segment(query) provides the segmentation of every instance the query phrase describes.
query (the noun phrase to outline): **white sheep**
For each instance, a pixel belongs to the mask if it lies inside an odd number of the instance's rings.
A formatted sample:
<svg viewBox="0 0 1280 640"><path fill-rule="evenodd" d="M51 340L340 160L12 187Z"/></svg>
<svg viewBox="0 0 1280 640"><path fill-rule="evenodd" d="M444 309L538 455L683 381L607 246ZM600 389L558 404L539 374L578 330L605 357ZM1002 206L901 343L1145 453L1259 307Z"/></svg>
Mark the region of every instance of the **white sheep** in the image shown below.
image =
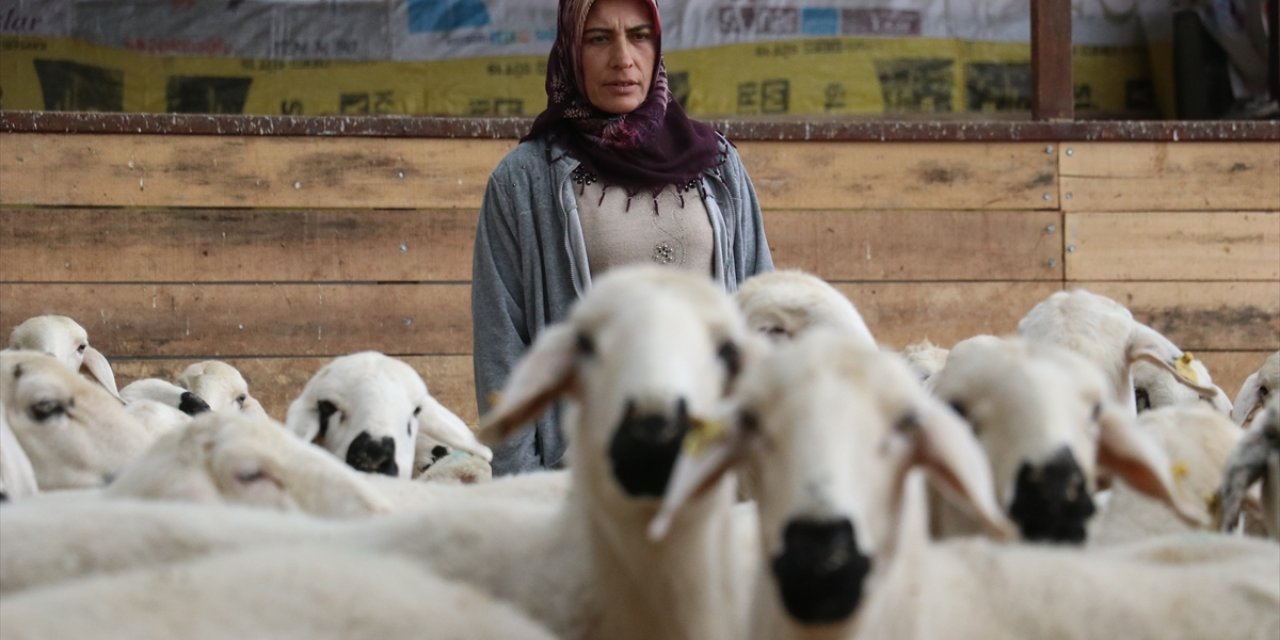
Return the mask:
<svg viewBox="0 0 1280 640"><path fill-rule="evenodd" d="M874 338L854 304L833 286L818 276L799 270L774 270L757 274L743 281L734 298L745 317L750 328L775 340L793 337L811 327L822 326L838 328L857 336L870 345L876 344Z"/></svg>
<svg viewBox="0 0 1280 640"><path fill-rule="evenodd" d="M289 429L303 439L321 446L359 470L407 478L414 474L420 427L434 440L491 460L491 450L479 443L466 424L432 397L421 377L407 363L378 352L366 351L336 358L316 372L289 408L286 423Z"/></svg>
<svg viewBox="0 0 1280 640"><path fill-rule="evenodd" d="M39 352L0 350L0 399L10 426L30 460L41 490L101 486L149 447L162 431L156 427L136 420L127 413L121 402L100 385L90 382L52 357Z"/></svg>
<svg viewBox="0 0 1280 640"><path fill-rule="evenodd" d="M1212 516L1218 490L1229 455L1240 439L1241 431L1228 417L1210 405L1191 399L1192 404L1173 405L1141 412L1137 420L1137 430L1152 438L1167 453L1175 482L1181 492L1204 505L1206 512ZM1089 545L1104 545L1135 541L1164 534L1210 529L1208 523L1192 524L1179 517L1165 504L1137 492L1124 482L1112 486L1110 497L1089 524L1088 541Z"/></svg>
<svg viewBox="0 0 1280 640"><path fill-rule="evenodd" d="M995 524L1001 521L982 456L966 425L923 391L906 365L885 354L876 355L842 337L815 333L773 352L743 374L721 427L692 439L672 479L663 511L651 529L658 536L671 518L678 527L683 500L730 469L754 468L762 541L756 556L760 571L748 627L753 637L771 640L807 638L1064 638L1260 638L1280 631L1280 548L1224 536L1161 539L1156 547L1128 547L1102 552L1042 545L1010 545L976 537L936 544L929 540L923 469Z"/></svg>
<svg viewBox="0 0 1280 640"><path fill-rule="evenodd" d="M973 428L991 464L995 491L1003 508L1018 523L1024 539L1081 543L1087 536L1087 524L1096 511L1095 497L1100 469L1110 471L1141 492L1165 502L1182 517L1194 523L1207 524L1209 516L1204 506L1176 484L1166 452L1147 434L1134 426L1134 419L1113 398L1107 380L1094 365L1072 351L1050 344L1013 337L977 336L957 343L951 350L945 367L931 379L933 393L953 406ZM975 532L972 519L942 503L933 509L935 531L941 535L963 535Z"/></svg>
<svg viewBox="0 0 1280 640"><path fill-rule="evenodd" d="M243 413L252 417L266 417L266 413L259 401L250 394L247 381L237 369L229 364L216 360L207 360L188 365L176 380L176 384L201 398L214 410L229 410Z"/></svg>
<svg viewBox="0 0 1280 640"><path fill-rule="evenodd" d="M1262 512L1265 528L1271 537L1280 540L1280 394L1272 394L1261 412L1252 422L1228 457L1222 477L1219 493L1219 526L1222 531L1228 531L1235 527L1246 499L1246 494L1252 484L1260 480L1262 485Z"/></svg>
<svg viewBox="0 0 1280 640"><path fill-rule="evenodd" d="M130 383L120 390L120 397L127 404L141 400L152 400L174 408L189 416L194 416L203 412L210 410L210 405L199 395L187 389L164 380L156 378L143 378Z"/></svg>
<svg viewBox="0 0 1280 640"><path fill-rule="evenodd" d="M114 396L119 397L115 378L109 363L102 353L89 344L87 331L72 318L59 315L43 315L30 318L15 327L10 336L9 348L15 350L30 350L42 352L55 358L73 371L78 372L83 368Z"/></svg>
<svg viewBox="0 0 1280 640"><path fill-rule="evenodd" d="M120 397L125 403L125 411L136 420L159 432L168 432L190 423L192 416L201 412L210 410L208 404L191 392L166 381L156 378L145 378L134 381L120 390Z"/></svg>
<svg viewBox="0 0 1280 640"><path fill-rule="evenodd" d="M1203 385L1193 381L1192 358L1164 336L1150 327L1137 321L1129 310L1114 300L1082 289L1056 292L1033 307L1018 323L1018 335L1032 340L1056 344L1076 352L1092 362L1105 373L1116 399L1125 405L1130 413L1136 415L1137 411L1131 365L1141 360L1157 365L1174 376L1179 383L1192 389L1218 405L1220 401L1215 399L1220 390L1211 384Z"/></svg>
<svg viewBox="0 0 1280 640"><path fill-rule="evenodd" d="M9 640L94 637L215 639L230 638L274 638L323 639L431 637L440 640L500 639L507 640L552 640L554 636L510 605L499 602L471 587L437 577L399 556L325 546L254 549L212 556L204 559L94 578L12 596L0 601L0 635Z"/></svg>
<svg viewBox="0 0 1280 640"><path fill-rule="evenodd" d="M1246 378L1237 394L1231 415L1235 423L1245 428L1249 426L1253 418L1263 407L1270 398L1280 394L1280 350L1266 358L1260 368Z"/></svg>
<svg viewBox="0 0 1280 640"><path fill-rule="evenodd" d="M4 408L0 404L0 501L16 500L38 494L38 484L30 461L8 424Z"/></svg>
<svg viewBox="0 0 1280 640"><path fill-rule="evenodd" d="M297 439L273 420L224 411L203 413L188 424L162 436L101 492L106 497L217 503L224 502L335 517L356 517L389 512L393 507L362 475L319 449Z"/></svg>
<svg viewBox="0 0 1280 640"><path fill-rule="evenodd" d="M1226 416L1231 416L1233 406L1228 395L1216 384L1204 363L1189 352L1184 352L1183 358L1177 365L1188 379L1201 386L1214 388L1216 392L1211 395L1202 394L1186 386L1164 368L1145 361L1136 362L1132 369L1136 408L1138 412L1169 406L1203 403Z"/></svg>
<svg viewBox="0 0 1280 640"><path fill-rule="evenodd" d="M917 375L921 382L926 384L926 389L931 387L930 380L945 366L949 353L949 349L933 344L928 338L908 345L903 349L902 354L907 363Z"/></svg>
<svg viewBox="0 0 1280 640"><path fill-rule="evenodd" d="M357 521L316 522L274 513L249 514L208 506L197 512L178 504L89 504L41 510L18 503L0 515L0 592L9 593L85 575L151 565L246 545L319 539L333 544L402 553L430 566L442 576L470 583L515 604L563 638L741 638L739 619L749 573L734 559L753 532L751 512L733 510L733 487L726 482L690 506L691 513L662 545L649 543L644 528L655 513L683 435L718 403L757 348L731 299L706 277L657 266L618 268L597 279L564 323L548 327L518 364L484 427L500 438L563 394L573 399L567 430L571 437L568 497L562 501L494 499L451 501L433 508ZM466 491L500 484L496 482L449 488Z"/></svg>

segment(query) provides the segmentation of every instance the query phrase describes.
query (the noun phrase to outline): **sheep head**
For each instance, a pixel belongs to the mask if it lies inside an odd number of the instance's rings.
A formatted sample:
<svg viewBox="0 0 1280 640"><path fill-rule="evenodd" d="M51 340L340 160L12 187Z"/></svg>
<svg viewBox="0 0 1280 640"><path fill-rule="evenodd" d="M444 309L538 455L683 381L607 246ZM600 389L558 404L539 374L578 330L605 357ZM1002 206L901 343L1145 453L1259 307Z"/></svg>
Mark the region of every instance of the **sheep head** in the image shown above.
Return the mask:
<svg viewBox="0 0 1280 640"><path fill-rule="evenodd" d="M115 378L108 361L103 354L89 344L87 331L72 318L59 315L43 315L30 318L17 326L11 333L9 349L38 351L53 357L76 373L83 368L114 396L119 397Z"/></svg>

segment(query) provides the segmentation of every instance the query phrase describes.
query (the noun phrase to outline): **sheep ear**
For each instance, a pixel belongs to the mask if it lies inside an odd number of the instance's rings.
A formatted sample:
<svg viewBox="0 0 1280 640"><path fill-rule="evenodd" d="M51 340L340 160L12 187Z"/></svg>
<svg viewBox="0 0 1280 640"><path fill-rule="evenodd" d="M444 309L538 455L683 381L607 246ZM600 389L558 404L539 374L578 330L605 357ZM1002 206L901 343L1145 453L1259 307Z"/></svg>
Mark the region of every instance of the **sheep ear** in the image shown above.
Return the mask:
<svg viewBox="0 0 1280 640"><path fill-rule="evenodd" d="M951 499L970 509L994 535L1004 539L1016 538L1016 527L1008 520L997 501L989 462L969 426L950 408L930 397L917 406L914 424L909 426L914 436L914 450L909 465L917 464L928 470L932 481ZM904 474L909 471L909 467L903 470Z"/></svg>
<svg viewBox="0 0 1280 640"><path fill-rule="evenodd" d="M1199 383L1194 370L1190 368L1191 355L1184 352L1167 338L1153 329L1143 324L1135 323L1136 327L1130 337L1127 349L1127 360L1131 364L1139 360L1145 360L1162 368L1172 374L1177 381L1201 394L1211 398L1218 394L1219 390L1211 385L1206 386Z"/></svg>
<svg viewBox="0 0 1280 640"><path fill-rule="evenodd" d="M1253 412L1262 405L1261 391L1262 387L1262 379L1259 372L1255 372L1245 379L1237 396L1231 414L1232 420L1238 425L1243 427L1247 426L1246 421Z"/></svg>
<svg viewBox="0 0 1280 640"><path fill-rule="evenodd" d="M904 478L895 516L896 526L896 534L893 540L893 557L899 571L906 571L913 575L923 567L924 555L930 540L927 493L925 487L926 478L925 473L915 470L908 470Z"/></svg>
<svg viewBox="0 0 1280 640"><path fill-rule="evenodd" d="M1261 511L1261 502L1254 496L1250 494L1250 488L1266 471L1270 446L1261 428L1253 428L1245 432L1225 461L1222 482L1217 494L1217 508L1215 516L1219 530L1227 531L1234 527L1240 513L1247 503L1254 511Z"/></svg>
<svg viewBox="0 0 1280 640"><path fill-rule="evenodd" d="M1098 465L1110 470L1139 492L1168 504L1181 519L1192 525L1203 527L1209 523L1205 507L1188 498L1178 489L1173 476L1173 466L1164 450L1153 440L1138 428L1133 420L1124 413L1113 407L1103 409L1098 421L1100 429L1098 448Z"/></svg>
<svg viewBox="0 0 1280 640"><path fill-rule="evenodd" d="M742 459L751 441L760 436L758 429L744 429L742 423L732 420L701 420L693 419L691 431L685 437L682 450L671 473L659 511L648 526L649 539L656 541L665 537L676 515L685 504L704 493L713 486ZM719 411L720 415L737 415L736 410L730 408Z"/></svg>
<svg viewBox="0 0 1280 640"><path fill-rule="evenodd" d="M477 456L488 462L492 461L492 451L486 446L480 443L472 431L462 419L438 402L434 397L427 394L418 417L420 425L417 438L428 437L455 449L462 450Z"/></svg>
<svg viewBox="0 0 1280 640"><path fill-rule="evenodd" d="M576 329L567 322L550 327L540 335L515 365L493 407L480 418L479 441L491 444L504 441L519 427L535 419L555 400L572 389L575 383L575 365Z"/></svg>
<svg viewBox="0 0 1280 640"><path fill-rule="evenodd" d="M291 404L286 420L287 429L306 442L323 446L322 442L327 430L327 425L332 416L339 412L337 408L332 402L325 400L314 401L313 395L304 390L304 395L300 397Z"/></svg>
<svg viewBox="0 0 1280 640"><path fill-rule="evenodd" d="M104 387L118 400L122 402L111 367L104 355L92 346L86 346L82 366Z"/></svg>

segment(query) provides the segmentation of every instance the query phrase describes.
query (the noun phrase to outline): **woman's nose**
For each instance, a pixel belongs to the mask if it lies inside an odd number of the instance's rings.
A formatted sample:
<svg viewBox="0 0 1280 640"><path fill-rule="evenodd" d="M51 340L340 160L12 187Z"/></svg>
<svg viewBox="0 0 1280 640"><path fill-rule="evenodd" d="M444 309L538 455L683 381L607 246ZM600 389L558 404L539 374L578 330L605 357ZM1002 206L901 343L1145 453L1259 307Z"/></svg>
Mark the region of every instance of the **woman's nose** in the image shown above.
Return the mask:
<svg viewBox="0 0 1280 640"><path fill-rule="evenodd" d="M634 65L634 56L629 46L625 41L615 46L611 56L612 67L618 69L625 69Z"/></svg>

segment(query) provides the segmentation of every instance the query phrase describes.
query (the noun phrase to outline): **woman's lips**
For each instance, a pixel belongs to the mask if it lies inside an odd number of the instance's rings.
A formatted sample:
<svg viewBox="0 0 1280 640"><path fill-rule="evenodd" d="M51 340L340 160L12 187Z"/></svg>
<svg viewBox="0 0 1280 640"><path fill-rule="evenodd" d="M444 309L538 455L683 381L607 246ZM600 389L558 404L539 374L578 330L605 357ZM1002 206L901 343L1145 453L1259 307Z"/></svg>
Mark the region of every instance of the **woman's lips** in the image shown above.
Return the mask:
<svg viewBox="0 0 1280 640"><path fill-rule="evenodd" d="M615 83L606 83L604 86L607 92L617 95L626 95L639 89L639 83L631 82L617 82Z"/></svg>

